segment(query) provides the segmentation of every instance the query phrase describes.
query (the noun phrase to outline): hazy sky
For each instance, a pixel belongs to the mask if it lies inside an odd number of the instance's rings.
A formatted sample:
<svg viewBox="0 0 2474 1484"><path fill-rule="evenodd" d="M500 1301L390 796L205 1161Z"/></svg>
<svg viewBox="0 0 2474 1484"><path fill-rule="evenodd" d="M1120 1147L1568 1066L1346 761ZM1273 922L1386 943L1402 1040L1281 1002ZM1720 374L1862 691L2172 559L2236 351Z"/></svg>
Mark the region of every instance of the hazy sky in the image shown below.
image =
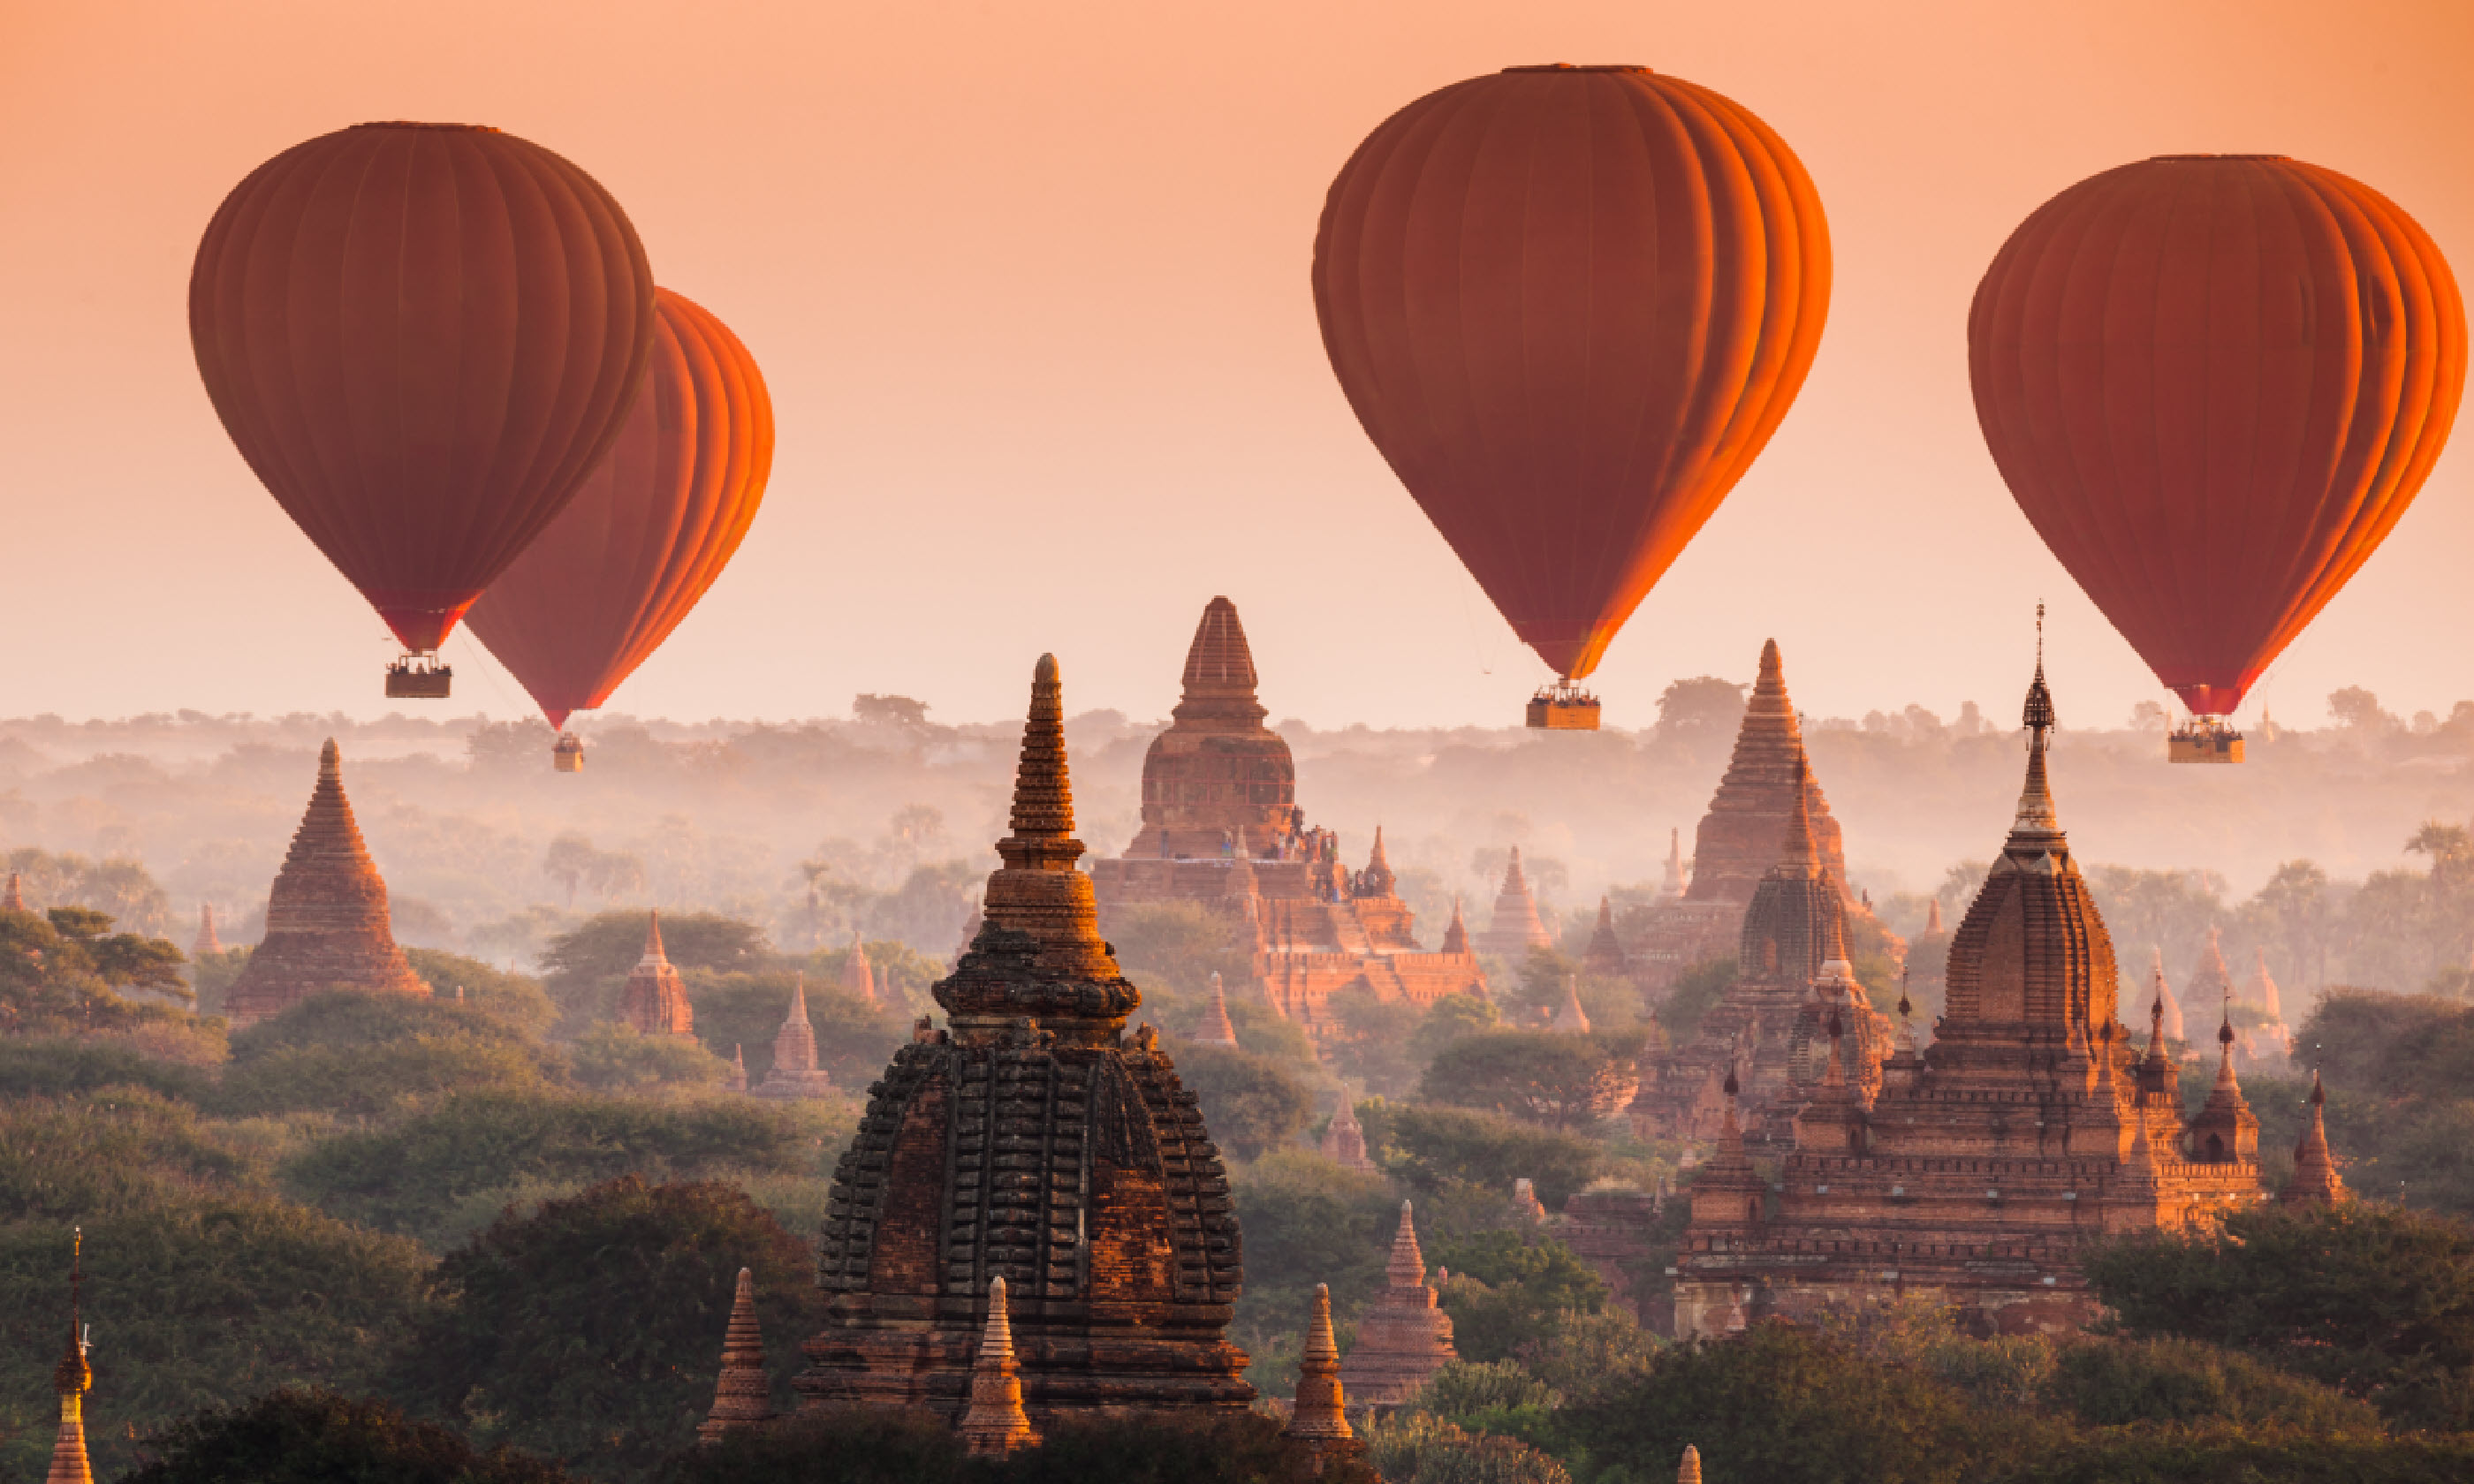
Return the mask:
<svg viewBox="0 0 2474 1484"><path fill-rule="evenodd" d="M1827 204L1836 262L1831 321L1808 383L1769 449L1616 641L1597 679L1612 723L1645 724L1669 679L1710 672L1748 681L1762 637L1781 639L1799 704L1824 714L1976 699L2007 720L2023 686L2032 603L2052 603L2051 661L2064 720L2113 725L2159 687L2035 540L1983 451L1966 384L1963 317L1983 265L2024 214L2078 178L2153 153L2286 152L2360 177L2414 213L2474 285L2474 6L2452 0L1887 4L1257 1L1242 6L1059 3L133 3L0 1L0 712L382 710L383 628L247 473L200 390L185 332L185 284L199 231L246 171L298 140L364 119L489 122L562 152L618 194L649 248L657 278L723 316L766 368L781 433L769 497L733 569L613 707L679 717L839 715L858 690L908 692L955 721L1014 712L1040 649L1063 658L1069 707L1163 713L1201 604L1227 592L1252 634L1272 711L1319 723L1508 723L1542 677L1365 440L1325 366L1306 280L1322 192L1354 145L1393 108L1442 84L1511 63L1639 62L1721 90L1768 119L1801 155ZM2474 452L2457 447L2382 552L2254 693L2283 717L2314 723L2335 685L2363 682L2403 712L2474 696ZM520 691L459 634L457 710L526 711Z"/></svg>

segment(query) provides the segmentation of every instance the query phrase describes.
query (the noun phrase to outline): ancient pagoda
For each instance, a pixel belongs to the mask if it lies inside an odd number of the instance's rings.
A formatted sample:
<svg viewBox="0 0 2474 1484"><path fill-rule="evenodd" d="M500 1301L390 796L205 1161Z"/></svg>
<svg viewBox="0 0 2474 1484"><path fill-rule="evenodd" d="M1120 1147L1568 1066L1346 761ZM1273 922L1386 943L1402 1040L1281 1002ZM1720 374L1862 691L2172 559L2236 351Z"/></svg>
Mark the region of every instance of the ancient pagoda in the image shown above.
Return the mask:
<svg viewBox="0 0 2474 1484"><path fill-rule="evenodd" d="M1215 970L1210 977L1208 997L1205 1010L1199 1024L1190 1039L1196 1044L1236 1049L1239 1044L1233 1023L1229 1017L1223 976Z"/></svg>
<svg viewBox="0 0 2474 1484"><path fill-rule="evenodd" d="M1795 1146L1780 1162L1773 1213L1764 1180L1748 1164L1732 1089L1725 1095L1719 1149L1691 1188L1692 1221L1677 1263L1676 1324L1679 1333L1721 1332L1737 1314L1798 1316L1899 1293L1955 1307L1978 1332L2066 1332L2095 1318L2098 1306L2077 1265L2088 1244L2125 1232L2191 1229L2261 1199L2256 1120L2244 1103L2227 1049L2208 1104L2186 1123L2153 1002L2144 1056L2117 1014L2117 971L2110 939L2060 826L2048 781L2048 746L2055 716L2040 663L2025 707L2029 745L2025 782L2009 836L1953 938L1947 1012L1928 1050L1904 1030L1873 1097L1855 1085L1843 1021L1833 1021L1823 1081L1794 1118Z"/></svg>
<svg viewBox="0 0 2474 1484"><path fill-rule="evenodd" d="M1660 994L1694 965L1734 951L1743 917L1784 843L1799 778L1810 833L1825 875L1854 909L1856 900L1847 885L1841 830L1805 756L1800 722L1784 684L1780 651L1775 639L1765 642L1732 756L1697 830L1689 884L1673 899L1662 894L1627 947L1633 952L1637 978L1648 993ZM1681 874L1681 862L1670 850L1670 879Z"/></svg>
<svg viewBox="0 0 2474 1484"><path fill-rule="evenodd" d="M643 1036L692 1037L692 1011L679 971L667 957L660 930L658 908L649 914L647 941L642 956L630 972L621 992L619 1010L620 1021Z"/></svg>
<svg viewBox="0 0 2474 1484"><path fill-rule="evenodd" d="M0 890L0 911L26 912L30 910L23 896L20 872L12 871L8 875L5 890Z"/></svg>
<svg viewBox="0 0 2474 1484"><path fill-rule="evenodd" d="M1583 969L1596 977L1620 977L1628 971L1629 964L1614 928L1611 898L1602 895L1596 922L1583 956Z"/></svg>
<svg viewBox="0 0 2474 1484"><path fill-rule="evenodd" d="M1360 1404L1395 1408L1415 1394L1442 1366L1457 1359L1450 1317L1438 1306L1435 1287L1425 1282L1425 1266L1416 1234L1410 1203L1405 1200L1387 1267L1387 1287L1360 1316L1354 1342L1341 1368L1341 1381Z"/></svg>
<svg viewBox="0 0 2474 1484"><path fill-rule="evenodd" d="M715 1401L705 1421L696 1427L700 1443L716 1443L730 1431L761 1425L774 1420L770 1381L756 1306L752 1272L743 1266L739 1272L732 1310L727 1324Z"/></svg>
<svg viewBox="0 0 2474 1484"><path fill-rule="evenodd" d="M1757 1142L1784 1142L1791 1137L1792 1115L1825 1070L1814 1051L1814 1036L1834 1012L1856 1032L1853 1076L1868 1090L1880 1085L1879 1063L1890 1053L1891 1027L1866 1000L1847 960L1847 901L1829 876L1808 806L1811 791L1792 785L1807 771L1799 756L1790 775L1788 821L1778 858L1767 871L1739 921L1736 977L1704 1017L1691 1043L1649 1058L1628 1114L1639 1137L1706 1140L1717 1137L1723 1109L1722 1083L1737 1082L1743 1095L1746 1130Z"/></svg>
<svg viewBox="0 0 2474 1484"><path fill-rule="evenodd" d="M1000 1275L990 1281L987 1317L973 1365L967 1405L956 1427L971 1455L1001 1457L1024 1448L1036 1447L1041 1439L1025 1410L1018 1360L1011 1341L1006 1279Z"/></svg>
<svg viewBox="0 0 2474 1484"><path fill-rule="evenodd" d="M2195 960L2192 973L2186 983L2185 993L2195 1013L2204 1014L2204 1007L2231 996L2234 987L2229 966L2222 953L2220 928L2211 924L2206 942Z"/></svg>
<svg viewBox="0 0 2474 1484"><path fill-rule="evenodd" d="M1091 879L1079 871L1056 660L1043 656L1035 672L1002 867L988 878L981 932L933 995L950 1018L947 1031L923 1028L885 1070L837 1171L819 1247L819 1283L829 1296L826 1326L803 1347L809 1364L795 1383L808 1401L925 1409L958 1420L971 1400L974 1357L992 1315L991 1279L1007 1281L1023 1402L1032 1423L1101 1414L1242 1412L1252 1400L1244 1355L1224 1334L1243 1282L1241 1241L1225 1170L1194 1100L1151 1034L1124 1035L1139 997L1097 932Z"/></svg>
<svg viewBox="0 0 2474 1484"><path fill-rule="evenodd" d="M1479 950L1516 966L1534 950L1552 947L1553 940L1541 921L1522 865L1518 847L1514 845L1487 930L1478 939Z"/></svg>
<svg viewBox="0 0 2474 1484"><path fill-rule="evenodd" d="M1465 941L1429 953L1417 941L1414 913L1398 896L1378 826L1365 868L1352 871L1343 862L1335 833L1309 826L1296 797L1296 769L1288 742L1265 726L1254 663L1233 603L1220 596L1206 606L1185 659L1182 698L1145 756L1141 828L1121 858L1096 860L1090 869L1104 933L1113 931L1121 913L1148 904L1193 901L1225 921L1250 950L1251 983L1230 983L1226 993L1273 1009L1320 1040L1337 1029L1326 1009L1330 996L1354 987L1386 1001L1428 1005L1448 993L1484 992L1484 971Z"/></svg>
<svg viewBox="0 0 2474 1484"><path fill-rule="evenodd" d="M832 1095L831 1076L818 1067L818 1047L806 1004L803 973L795 978L791 1000L773 1044L773 1061L764 1080L754 1089L755 1096L778 1099L806 1099Z"/></svg>
<svg viewBox="0 0 2474 1484"><path fill-rule="evenodd" d="M1328 1285L1318 1282L1310 1311L1306 1336L1299 1361L1299 1374L1285 1435L1313 1448L1322 1464L1358 1455L1364 1450L1346 1419L1346 1401L1331 1318Z"/></svg>
<svg viewBox="0 0 2474 1484"><path fill-rule="evenodd" d="M2351 1199L2328 1148L2323 1120L2325 1094L2316 1071L2308 1103L2310 1116L2295 1149L2293 1173L2277 1196L2280 1204L2289 1208L2340 1205Z"/></svg>
<svg viewBox="0 0 2474 1484"><path fill-rule="evenodd" d="M225 947L217 934L212 906L206 903L200 903L199 928L190 950L190 955L193 960L223 954Z"/></svg>
<svg viewBox="0 0 2474 1484"><path fill-rule="evenodd" d="M318 993L342 990L429 995L431 990L417 976L392 935L386 887L366 849L342 785L338 747L328 738L322 749L319 773L307 808L271 890L264 936L227 993L223 1013L235 1028L255 1024Z"/></svg>
<svg viewBox="0 0 2474 1484"><path fill-rule="evenodd" d="M88 1345L82 1314L82 1232L74 1233L71 1280L71 1317L66 1346L54 1373L54 1389L59 1400L59 1422L45 1484L93 1484L83 1423L83 1398L91 1390L92 1375L87 1359Z"/></svg>
<svg viewBox="0 0 2474 1484"><path fill-rule="evenodd" d="M1366 1174L1378 1173L1377 1167L1369 1156L1363 1127L1354 1113L1352 1100L1344 1088L1321 1141L1320 1148L1324 1157L1345 1169Z"/></svg>
<svg viewBox="0 0 2474 1484"><path fill-rule="evenodd" d="M879 1007L878 991L871 962L867 956L859 930L854 928L851 935L851 943L844 959L839 977L839 986L843 992L872 1009Z"/></svg>

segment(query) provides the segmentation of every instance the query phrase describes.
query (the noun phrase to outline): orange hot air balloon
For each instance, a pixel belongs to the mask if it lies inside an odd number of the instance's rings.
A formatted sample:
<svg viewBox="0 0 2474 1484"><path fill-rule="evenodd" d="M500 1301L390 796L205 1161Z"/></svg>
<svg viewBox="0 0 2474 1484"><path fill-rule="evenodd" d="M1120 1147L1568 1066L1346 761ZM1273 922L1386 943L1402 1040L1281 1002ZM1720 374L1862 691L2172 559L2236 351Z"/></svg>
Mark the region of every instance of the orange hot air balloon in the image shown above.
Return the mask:
<svg viewBox="0 0 2474 1484"><path fill-rule="evenodd" d="M376 122L297 144L255 170L221 203L199 245L190 284L190 334L204 386L242 456L296 523L371 602L413 657L390 672L390 694L446 694L433 653L469 605L553 518L606 450L631 405L651 348L654 294L644 250L618 203L584 171L542 147L494 130L461 125Z"/></svg>
<svg viewBox="0 0 2474 1484"><path fill-rule="evenodd" d="M610 453L562 512L473 605L467 619L473 632L528 690L554 728L564 729L570 711L599 706L684 619L738 549L762 501L771 464L774 431L771 403L759 368L738 338L710 312L669 290L656 290L657 326L650 371ZM581 769L581 746L563 734L556 756L562 772Z"/></svg>
<svg viewBox="0 0 2474 1484"><path fill-rule="evenodd" d="M2072 186L2035 211L2001 247L1977 291L1968 324L1971 377L1980 427L2004 481L2053 554L2198 722L2183 738L2235 736L2222 724L2259 675L2365 562L2402 515L2436 461L2458 408L2467 360L2463 306L2448 266L2424 229L2384 196L2345 175L2280 156L2164 156L2112 169Z"/></svg>
<svg viewBox="0 0 2474 1484"><path fill-rule="evenodd" d="M1820 201L1795 154L1751 111L1709 89L1638 67L1513 67L1442 88L1399 109L1362 143L1330 187L1316 245L1312 283L1324 344L1340 384L1371 441L1517 634L1567 682L1591 673L1613 636L1761 450L1800 388L1819 343L1830 291L1830 247Z"/></svg>

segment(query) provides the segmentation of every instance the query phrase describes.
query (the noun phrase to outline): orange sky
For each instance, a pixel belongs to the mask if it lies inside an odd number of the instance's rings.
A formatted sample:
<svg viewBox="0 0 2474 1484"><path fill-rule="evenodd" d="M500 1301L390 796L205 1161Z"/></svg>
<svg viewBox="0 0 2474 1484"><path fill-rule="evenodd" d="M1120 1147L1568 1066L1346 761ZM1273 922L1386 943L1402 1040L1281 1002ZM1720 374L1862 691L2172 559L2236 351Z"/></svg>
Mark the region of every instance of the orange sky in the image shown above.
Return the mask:
<svg viewBox="0 0 2474 1484"><path fill-rule="evenodd" d="M765 366L781 425L771 493L745 548L705 604L615 699L614 709L684 717L838 715L857 690L906 691L952 721L1013 713L1039 649L1065 659L1069 707L1164 713L1195 615L1215 591L1240 604L1277 718L1505 725L1541 676L1361 435L1324 364L1305 276L1323 189L1353 145L1392 108L1441 84L1513 62L1637 61L1722 90L1763 115L1801 154L1828 206L1837 267L1830 325L1808 384L1765 455L1617 640L1597 679L1612 723L1645 724L1669 679L1710 671L1748 681L1762 637L1781 638L1799 703L1823 714L1975 699L2008 719L2023 684L2032 602L2053 603L2052 667L2064 719L2112 726L2158 687L2036 542L1984 454L1966 387L1963 316L1983 264L2034 204L2095 170L2159 152L2287 152L2363 178L2415 214L2474 287L2474 7L2450 0L2059 4L1258 3L538 4L10 3L0 61L0 713L116 714L148 709L381 711L382 627L247 474L200 390L185 334L185 281L198 234L220 197L254 164L302 138L366 118L491 122L573 157L627 204L662 281L721 314ZM2364 682L2404 712L2474 695L2474 454L2457 448L2385 549L2256 692L2281 716L2315 723L2335 685ZM523 711L519 691L459 636L457 710Z"/></svg>

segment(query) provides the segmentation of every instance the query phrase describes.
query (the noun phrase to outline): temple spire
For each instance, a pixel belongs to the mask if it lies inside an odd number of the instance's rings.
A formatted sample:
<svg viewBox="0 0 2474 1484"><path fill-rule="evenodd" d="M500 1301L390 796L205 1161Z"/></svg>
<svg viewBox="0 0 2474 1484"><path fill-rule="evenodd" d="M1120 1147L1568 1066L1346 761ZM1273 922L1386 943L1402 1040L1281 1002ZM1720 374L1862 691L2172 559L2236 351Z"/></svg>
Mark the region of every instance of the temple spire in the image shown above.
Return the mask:
<svg viewBox="0 0 2474 1484"><path fill-rule="evenodd" d="M1386 1270L1389 1286L1398 1289L1423 1286L1425 1266L1413 1222L1412 1203L1405 1199L1401 1204L1399 1220Z"/></svg>
<svg viewBox="0 0 2474 1484"><path fill-rule="evenodd" d="M2059 839L2062 834L2049 782L2046 759L2050 734L2058 724L2043 666L2043 606L2038 605L2036 667L2024 707L2023 726L2029 731L2029 756L2025 779L2011 834L2011 845L2035 848Z"/></svg>
<svg viewBox="0 0 2474 1484"><path fill-rule="evenodd" d="M1210 977L1209 993L1206 1009L1193 1040L1199 1044L1236 1048L1239 1044L1228 1012L1222 974L1215 970Z"/></svg>
<svg viewBox="0 0 2474 1484"><path fill-rule="evenodd" d="M1468 936L1464 918L1461 896L1454 894L1452 916L1443 938L1441 951L1445 954L1466 955L1470 951Z"/></svg>
<svg viewBox="0 0 2474 1484"><path fill-rule="evenodd" d="M1556 1014L1554 1028L1559 1031L1587 1035L1591 1029L1591 1023L1581 1003L1577 992L1577 974L1566 973L1564 1001Z"/></svg>
<svg viewBox="0 0 2474 1484"><path fill-rule="evenodd" d="M1701 1458L1696 1446L1686 1445L1681 1457L1676 1484L1703 1484Z"/></svg>
<svg viewBox="0 0 2474 1484"><path fill-rule="evenodd" d="M2294 1173L2277 1196L2280 1204L2290 1207L2331 1206L2350 1200L2327 1145L2323 1114L2325 1096L2318 1072L2315 1068L2313 1088L2308 1099L2309 1118L2294 1152Z"/></svg>
<svg viewBox="0 0 2474 1484"><path fill-rule="evenodd" d="M1182 675L1182 696L1171 714L1177 723L1220 724L1249 730L1259 727L1269 711L1257 700L1258 678L1245 632L1233 603L1225 596L1215 596L1204 610L1191 643Z"/></svg>
<svg viewBox="0 0 2474 1484"><path fill-rule="evenodd" d="M997 1277L990 1281L987 1319L971 1376L968 1406L957 1429L971 1455L1004 1455L1023 1448L1036 1446L1040 1440L1024 1411L1018 1365L1011 1340L1005 1278Z"/></svg>
<svg viewBox="0 0 2474 1484"><path fill-rule="evenodd" d="M667 967L668 963L660 928L659 910L657 906L649 911L647 939L639 963L640 968Z"/></svg>
<svg viewBox="0 0 2474 1484"><path fill-rule="evenodd" d="M82 1230L73 1230L73 1254L70 1280L71 1315L66 1347L53 1376L60 1408L59 1425L45 1484L93 1484L83 1425L83 1397L91 1389L92 1376L86 1357L88 1347L82 1316Z"/></svg>
<svg viewBox="0 0 2474 1484"><path fill-rule="evenodd" d="M705 1421L696 1428L699 1443L714 1444L729 1431L770 1422L776 1415L771 1403L771 1388L756 1306L752 1272L743 1266L739 1272L732 1309L726 1328L715 1400Z"/></svg>
<svg viewBox="0 0 2474 1484"><path fill-rule="evenodd" d="M1794 783L1787 826L1779 865L1807 876L1819 876L1822 873L1821 857L1812 832L1808 798L1812 786L1808 759L1799 739L1796 749L1794 766Z"/></svg>
<svg viewBox="0 0 2474 1484"><path fill-rule="evenodd" d="M5 892L0 892L0 910L14 912L24 912L28 910L22 892L20 872L11 871L8 876Z"/></svg>
<svg viewBox="0 0 2474 1484"><path fill-rule="evenodd" d="M1353 1434L1345 1415L1346 1402L1340 1376L1341 1364L1333 1330L1327 1284L1319 1283L1315 1291L1291 1416L1284 1435L1305 1442L1319 1451L1353 1442Z"/></svg>

